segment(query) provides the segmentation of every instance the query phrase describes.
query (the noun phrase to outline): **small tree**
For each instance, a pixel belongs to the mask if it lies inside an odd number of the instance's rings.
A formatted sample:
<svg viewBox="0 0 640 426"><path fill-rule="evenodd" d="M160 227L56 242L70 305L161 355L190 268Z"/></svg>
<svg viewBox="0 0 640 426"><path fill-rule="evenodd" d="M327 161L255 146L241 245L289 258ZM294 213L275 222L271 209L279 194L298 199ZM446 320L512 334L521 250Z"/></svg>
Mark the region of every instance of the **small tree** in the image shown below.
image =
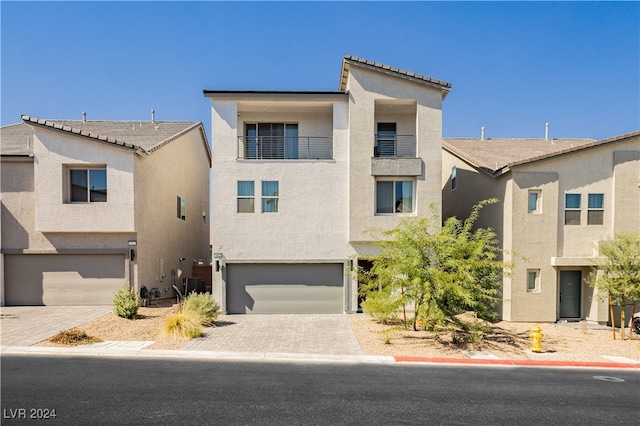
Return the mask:
<svg viewBox="0 0 640 426"><path fill-rule="evenodd" d="M613 307L620 307L621 339L625 340L625 305L633 304L635 312L635 306L640 300L640 237L636 234L624 233L615 235L613 239L599 243L599 253L601 257L596 260L596 267L589 277L589 284L602 292L602 297L608 297L610 309L612 313L611 318L615 338L615 319L613 315ZM603 274L598 274L596 270L602 270Z"/></svg>
<svg viewBox="0 0 640 426"><path fill-rule="evenodd" d="M476 205L467 219L463 221L456 218L448 218L441 227L435 213L431 219L420 217L403 219L398 226L388 231L372 231L382 236L377 243L381 248L381 253L373 259L372 273L383 293L401 298L402 304L413 304L415 311L412 327L417 331L417 320L422 319L432 327L450 321L467 328L456 316L467 311L475 311L480 318L493 318L502 282L503 272L511 267L497 258L500 252L495 233L490 229L474 229L474 225L484 205L495 203L496 199L482 201Z"/></svg>

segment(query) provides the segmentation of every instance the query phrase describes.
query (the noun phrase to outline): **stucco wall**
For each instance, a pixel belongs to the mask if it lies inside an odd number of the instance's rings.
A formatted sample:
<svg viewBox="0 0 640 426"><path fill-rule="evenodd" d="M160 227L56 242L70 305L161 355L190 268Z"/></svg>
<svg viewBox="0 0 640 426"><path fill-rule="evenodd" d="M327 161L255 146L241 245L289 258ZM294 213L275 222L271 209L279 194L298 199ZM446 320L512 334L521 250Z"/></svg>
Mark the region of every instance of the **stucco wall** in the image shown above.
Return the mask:
<svg viewBox="0 0 640 426"><path fill-rule="evenodd" d="M208 264L209 252L209 229L210 225L209 208L209 162L200 132L197 128L165 145L144 158L137 156L135 164L135 219L137 234L137 258L134 267L137 271L136 287L145 286L149 289L157 287L164 298L173 295L172 284L181 284L183 277L190 277L194 260L201 259ZM186 200L186 217L183 221L177 217L177 196ZM203 211L206 215L206 224L203 220ZM180 262L179 257L185 257L184 261Z"/></svg>
<svg viewBox="0 0 640 426"><path fill-rule="evenodd" d="M394 114L383 115L376 111L376 102L399 100L415 101L415 115L412 117L406 114L395 116L398 120L397 134L417 135L417 154L423 161L424 172L416 178L415 201L415 215L430 215L430 205L435 203L439 214L441 195L441 146L442 94L440 90L424 85L352 65L349 72L348 89L350 96L349 117L349 239L352 243L372 241L372 237L365 232L372 228L392 228L399 223L401 215L375 215L375 177L371 175L371 159L374 151L376 122L394 121Z"/></svg>
<svg viewBox="0 0 640 426"><path fill-rule="evenodd" d="M212 109L212 138L214 142L213 183L213 197L215 201L213 224L213 251L224 255L226 259L278 260L283 259L341 259L346 256L347 164L347 142L344 127L346 120L346 102L336 102L331 109L331 114L314 114L294 112L240 113L240 117L234 123L233 118L238 116L236 103L214 101ZM237 137L243 133L243 122L264 122L299 122L299 136L324 136L333 138L334 160L236 160ZM239 180L254 181L255 197L255 213L237 213L237 184ZM261 213L261 181L279 181L279 205L277 213ZM334 121L341 124L334 129Z"/></svg>
<svg viewBox="0 0 640 426"><path fill-rule="evenodd" d="M51 130L35 129L34 146L34 154L38 164L35 170L35 220L36 230L42 232L134 232L133 165L133 156L131 152L107 143L103 143ZM107 202L93 203L68 203L68 182L66 166L82 166L84 165L106 165L107 175Z"/></svg>

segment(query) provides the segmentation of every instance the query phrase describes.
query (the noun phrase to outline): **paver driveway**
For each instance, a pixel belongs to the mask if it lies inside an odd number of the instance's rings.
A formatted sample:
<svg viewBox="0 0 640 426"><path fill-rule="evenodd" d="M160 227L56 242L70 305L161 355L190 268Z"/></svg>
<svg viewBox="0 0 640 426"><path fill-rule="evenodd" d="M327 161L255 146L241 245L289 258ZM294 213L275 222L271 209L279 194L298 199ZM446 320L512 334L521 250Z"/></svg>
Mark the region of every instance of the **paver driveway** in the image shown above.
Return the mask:
<svg viewBox="0 0 640 426"><path fill-rule="evenodd" d="M215 327L207 328L203 337L195 339L183 346L183 350L249 352L288 353L342 355L363 355L361 349L353 332L347 315L339 314L266 314L264 315L228 315L222 316Z"/></svg>

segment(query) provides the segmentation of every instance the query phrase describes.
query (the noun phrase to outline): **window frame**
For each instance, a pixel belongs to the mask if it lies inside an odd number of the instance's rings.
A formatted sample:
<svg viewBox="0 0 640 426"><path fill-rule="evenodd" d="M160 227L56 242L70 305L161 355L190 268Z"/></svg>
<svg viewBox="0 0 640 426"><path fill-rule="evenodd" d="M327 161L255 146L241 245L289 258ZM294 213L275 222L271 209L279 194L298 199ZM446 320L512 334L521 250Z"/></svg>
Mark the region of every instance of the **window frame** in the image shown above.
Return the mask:
<svg viewBox="0 0 640 426"><path fill-rule="evenodd" d="M279 181L275 180L275 181L271 180L267 181L261 181L261 213L279 213L279 187L280 189ZM265 184L273 184L275 182L276 186L275 194L265 195ZM273 202L274 210L264 208L269 205L269 202Z"/></svg>
<svg viewBox="0 0 640 426"><path fill-rule="evenodd" d="M255 213L255 181L251 180L239 180L236 187L237 191L236 192L236 213L242 214L247 213ZM251 183L251 194L240 194L241 191L240 188L241 183L246 184ZM250 201L249 205L251 207L250 212L248 208L244 212L244 209L241 209L241 201Z"/></svg>
<svg viewBox="0 0 640 426"><path fill-rule="evenodd" d="M80 165L65 165L65 178L67 183L66 188L66 202L72 204L83 204L104 203L108 202L108 173L106 165L89 165L84 164ZM86 199L82 200L74 199L73 179L72 175L75 172L84 172L86 184ZM100 172L104 173L104 199L95 199L93 194L97 191L91 189L92 172Z"/></svg>
<svg viewBox="0 0 640 426"><path fill-rule="evenodd" d="M451 182L451 190L455 190L457 186L457 166L453 165L451 169L451 174L450 178Z"/></svg>
<svg viewBox="0 0 640 426"><path fill-rule="evenodd" d="M385 216L386 215L407 215L414 214L416 210L416 181L413 179L408 179L397 178L393 179L377 179L375 182L375 196L374 207L375 215ZM397 183L411 183L411 193L410 197L411 203L411 207L410 211L397 211ZM379 183L392 183L391 212L379 211Z"/></svg>
<svg viewBox="0 0 640 426"><path fill-rule="evenodd" d="M528 191L527 208L528 213L533 214L538 214L542 213L542 190L538 189L531 189ZM532 206L531 199L532 195L536 195L535 206L532 210Z"/></svg>
<svg viewBox="0 0 640 426"><path fill-rule="evenodd" d="M186 221L186 199L183 198L179 196L177 196L177 218L183 221Z"/></svg>
<svg viewBox="0 0 640 426"><path fill-rule="evenodd" d="M587 201L587 225L604 225L604 193L588 193ZM600 196L600 207L592 207L592 196ZM598 213L599 220L592 220L592 213Z"/></svg>
<svg viewBox="0 0 640 426"><path fill-rule="evenodd" d="M532 269L527 269L526 282L526 293L539 293L541 290L541 269L530 268ZM532 279L532 273L533 275L533 288L531 287Z"/></svg>
<svg viewBox="0 0 640 426"><path fill-rule="evenodd" d="M580 193L565 193L564 220L564 226L572 226L581 225L581 200L582 198ZM578 207L567 207L568 196L577 196L578 203ZM575 213L578 212L577 219L577 223L568 223L572 220L568 220L567 215L569 213Z"/></svg>

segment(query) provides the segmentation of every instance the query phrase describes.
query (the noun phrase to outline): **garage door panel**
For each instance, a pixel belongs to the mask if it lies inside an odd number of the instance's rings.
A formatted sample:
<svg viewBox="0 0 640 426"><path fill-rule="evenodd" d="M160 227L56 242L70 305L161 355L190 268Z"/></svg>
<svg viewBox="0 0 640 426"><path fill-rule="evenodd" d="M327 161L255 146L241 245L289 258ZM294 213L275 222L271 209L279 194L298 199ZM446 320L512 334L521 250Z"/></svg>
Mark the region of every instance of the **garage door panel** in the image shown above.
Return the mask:
<svg viewBox="0 0 640 426"><path fill-rule="evenodd" d="M293 264L273 265L265 264L235 265L228 265L227 278L227 312L232 313L343 313L343 264Z"/></svg>
<svg viewBox="0 0 640 426"><path fill-rule="evenodd" d="M125 281L124 255L111 254L107 255L5 255L5 300L8 305L110 305L113 301L114 294Z"/></svg>

